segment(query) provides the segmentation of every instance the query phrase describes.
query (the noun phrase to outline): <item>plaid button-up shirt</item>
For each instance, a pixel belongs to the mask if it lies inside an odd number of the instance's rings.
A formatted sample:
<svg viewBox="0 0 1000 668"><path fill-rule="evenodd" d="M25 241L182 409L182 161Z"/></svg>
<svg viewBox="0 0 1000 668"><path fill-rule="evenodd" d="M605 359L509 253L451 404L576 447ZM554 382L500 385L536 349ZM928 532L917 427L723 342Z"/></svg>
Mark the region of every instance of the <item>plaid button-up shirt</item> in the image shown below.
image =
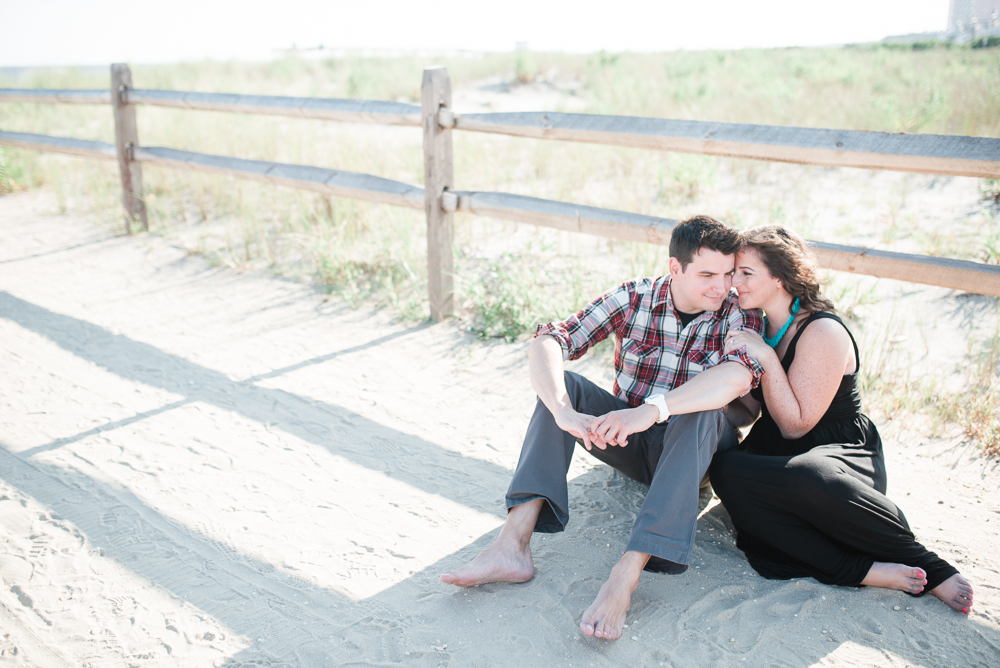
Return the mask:
<svg viewBox="0 0 1000 668"><path fill-rule="evenodd" d="M591 346L615 334L615 374L614 393L633 407L640 405L645 397L675 388L706 369L728 361L736 362L747 368L753 376L752 387L756 387L763 372L762 366L742 348L723 356L724 340L729 330L748 330L759 334L763 332L763 318L758 310L744 311L739 308L737 295L730 293L718 311L701 313L684 328L676 311L670 293L670 276L630 281L603 295L577 314L562 322L538 326L536 336L549 335L559 342L566 359L579 359Z"/></svg>

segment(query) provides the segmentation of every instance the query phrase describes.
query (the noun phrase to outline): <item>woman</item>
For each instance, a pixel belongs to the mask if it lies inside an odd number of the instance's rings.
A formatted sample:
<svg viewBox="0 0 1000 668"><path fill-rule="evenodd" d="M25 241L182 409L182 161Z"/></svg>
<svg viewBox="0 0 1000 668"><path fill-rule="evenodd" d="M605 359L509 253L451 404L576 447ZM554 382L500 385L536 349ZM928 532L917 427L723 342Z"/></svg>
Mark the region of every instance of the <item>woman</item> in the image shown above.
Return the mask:
<svg viewBox="0 0 1000 668"><path fill-rule="evenodd" d="M886 497L886 473L878 431L862 412L857 385L860 359L854 338L835 314L832 303L820 296L815 264L803 240L784 227L772 225L747 231L745 247L737 256L734 284L743 309L762 309L766 315L764 336L738 331L727 337L726 352L745 346L765 369L760 386L740 401L754 415L763 410L746 439L736 448L716 454L710 473L712 484L737 528L737 544L758 573L773 580L810 576L824 583L850 586L867 585L897 589L918 597L928 590L954 609L968 614L974 596L970 585L956 569L916 542L902 512Z"/></svg>

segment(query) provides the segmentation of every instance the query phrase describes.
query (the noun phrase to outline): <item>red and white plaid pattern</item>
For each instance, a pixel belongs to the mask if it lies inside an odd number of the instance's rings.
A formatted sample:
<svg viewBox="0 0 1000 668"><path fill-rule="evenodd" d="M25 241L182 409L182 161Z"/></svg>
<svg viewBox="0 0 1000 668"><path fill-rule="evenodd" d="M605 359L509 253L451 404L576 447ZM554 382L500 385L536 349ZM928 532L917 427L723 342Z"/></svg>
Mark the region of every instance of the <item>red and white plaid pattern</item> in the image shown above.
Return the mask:
<svg viewBox="0 0 1000 668"><path fill-rule="evenodd" d="M682 384L705 369L730 361L742 364L753 376L752 386L756 387L763 372L762 366L743 349L722 356L726 334L732 329L763 333L763 318L758 310L744 311L739 308L736 293L729 293L719 311L699 314L684 331L670 294L670 276L628 281L603 295L575 315L562 322L538 326L535 336L550 335L559 342L567 359L579 359L591 346L615 334L615 374L614 393L633 407L640 405L645 397L670 390Z"/></svg>

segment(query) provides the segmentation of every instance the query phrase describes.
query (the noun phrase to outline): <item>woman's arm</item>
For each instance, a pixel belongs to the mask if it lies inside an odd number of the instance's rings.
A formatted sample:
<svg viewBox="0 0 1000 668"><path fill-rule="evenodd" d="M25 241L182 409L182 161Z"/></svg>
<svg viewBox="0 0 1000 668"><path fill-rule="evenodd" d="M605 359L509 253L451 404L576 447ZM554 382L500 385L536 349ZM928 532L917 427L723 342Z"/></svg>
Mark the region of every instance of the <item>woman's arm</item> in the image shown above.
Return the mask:
<svg viewBox="0 0 1000 668"><path fill-rule="evenodd" d="M765 370L761 383L768 409L784 437L788 439L801 438L813 428L830 406L844 374L854 366L854 352L850 337L842 325L831 319L822 319L813 322L802 334L797 345L795 357L786 377L776 353L755 334L737 331L727 339L727 348L747 345L749 353L755 356Z"/></svg>

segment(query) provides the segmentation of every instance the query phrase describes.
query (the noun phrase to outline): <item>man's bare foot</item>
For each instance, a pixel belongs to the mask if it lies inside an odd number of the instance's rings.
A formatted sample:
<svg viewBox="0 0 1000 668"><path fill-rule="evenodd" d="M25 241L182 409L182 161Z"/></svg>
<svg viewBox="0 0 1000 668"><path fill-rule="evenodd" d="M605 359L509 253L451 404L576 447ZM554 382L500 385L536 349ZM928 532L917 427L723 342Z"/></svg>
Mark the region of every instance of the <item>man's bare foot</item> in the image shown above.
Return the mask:
<svg viewBox="0 0 1000 668"><path fill-rule="evenodd" d="M441 574L440 580L445 583L465 587L472 587L491 582L505 582L520 583L528 581L533 575L534 570L530 549L521 550L509 545L501 545L499 541L482 552L470 562L461 568Z"/></svg>
<svg viewBox="0 0 1000 668"><path fill-rule="evenodd" d="M441 574L440 581L464 587L472 587L491 582L505 582L520 583L530 580L534 571L530 547L530 539L545 499L535 499L511 508L500 534L494 544L482 552L470 562L461 568Z"/></svg>
<svg viewBox="0 0 1000 668"><path fill-rule="evenodd" d="M648 554L637 552L627 552L613 569L608 579L601 588L595 600L583 615L580 625L581 630L585 635L612 640L620 639L631 595L639 584L639 577L649 558Z"/></svg>
<svg viewBox="0 0 1000 668"><path fill-rule="evenodd" d="M861 585L880 587L899 590L915 595L921 593L926 583L926 574L922 569L893 563L875 562L862 582Z"/></svg>
<svg viewBox="0 0 1000 668"><path fill-rule="evenodd" d="M973 591L970 584L961 575L956 573L937 587L930 591L950 607L958 611L968 614L973 604Z"/></svg>

